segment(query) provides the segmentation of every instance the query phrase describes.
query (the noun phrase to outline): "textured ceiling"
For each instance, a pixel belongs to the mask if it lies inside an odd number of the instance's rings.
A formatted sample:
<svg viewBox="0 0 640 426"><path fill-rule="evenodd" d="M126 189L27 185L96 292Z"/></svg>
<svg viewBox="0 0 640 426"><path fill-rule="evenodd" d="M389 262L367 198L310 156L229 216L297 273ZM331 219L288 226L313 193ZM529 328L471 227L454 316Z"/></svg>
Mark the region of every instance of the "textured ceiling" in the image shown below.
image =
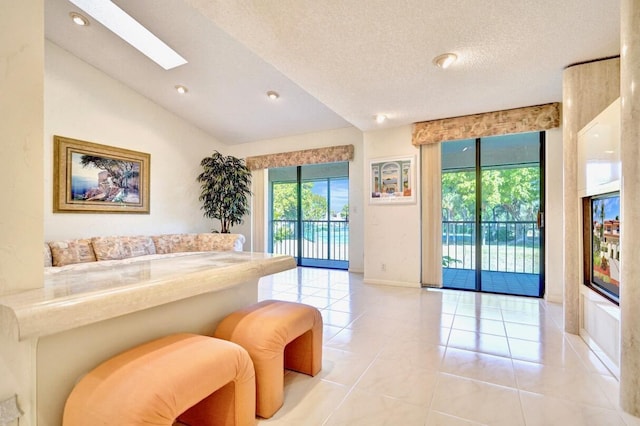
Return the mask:
<svg viewBox="0 0 640 426"><path fill-rule="evenodd" d="M433 119L562 101L562 69L571 64L619 54L619 0L510 1L433 0L358 1L332 0L132 0L115 2L189 60L188 64L170 71L163 70L96 23L84 29L71 25L67 13L75 8L66 0L46 0L46 36L50 40L218 138L223 143L231 144L344 127L352 125L364 131ZM455 52L460 60L446 71L432 66L432 58L444 52ZM185 84L191 90L187 96L178 99L173 90L174 84ZM278 102L269 102L264 93L274 89L282 95ZM379 112L390 118L380 126L372 118Z"/></svg>

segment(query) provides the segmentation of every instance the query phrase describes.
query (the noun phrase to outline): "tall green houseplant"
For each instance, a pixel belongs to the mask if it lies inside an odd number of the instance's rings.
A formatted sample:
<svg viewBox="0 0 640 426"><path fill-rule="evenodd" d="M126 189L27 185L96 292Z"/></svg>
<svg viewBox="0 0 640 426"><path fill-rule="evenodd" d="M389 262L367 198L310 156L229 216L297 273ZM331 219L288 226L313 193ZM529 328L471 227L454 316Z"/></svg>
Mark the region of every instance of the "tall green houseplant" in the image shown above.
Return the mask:
<svg viewBox="0 0 640 426"><path fill-rule="evenodd" d="M216 151L212 155L203 159L200 164L203 171L196 179L201 185L201 193L199 199L202 203L202 209L205 217L220 220L221 226L220 233L229 233L232 226L243 222L243 217L249 213L248 197L250 193L251 171L246 167L244 160L231 156L225 156Z"/></svg>

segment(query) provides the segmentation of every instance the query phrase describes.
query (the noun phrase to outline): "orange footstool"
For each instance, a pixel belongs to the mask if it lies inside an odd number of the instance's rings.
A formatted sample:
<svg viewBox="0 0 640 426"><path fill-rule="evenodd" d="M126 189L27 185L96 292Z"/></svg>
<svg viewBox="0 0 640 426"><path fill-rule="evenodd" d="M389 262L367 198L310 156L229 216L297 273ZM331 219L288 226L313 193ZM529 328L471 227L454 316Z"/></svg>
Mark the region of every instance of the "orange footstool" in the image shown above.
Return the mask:
<svg viewBox="0 0 640 426"><path fill-rule="evenodd" d="M323 324L320 312L314 307L298 303L270 300L266 300L230 314L219 324L215 332L214 337L232 341L240 345L248 351L254 364L256 376L256 412L259 417L270 418L283 404L284 368L314 376L320 371L322 364L322 342Z"/></svg>
<svg viewBox="0 0 640 426"><path fill-rule="evenodd" d="M253 365L246 351L236 344L211 337L185 333L168 336L142 345L122 353L106 361L84 376L73 389L66 402L63 417L63 426L141 425L172 425L177 418L184 423L197 426L232 425L244 426L255 425L255 382Z"/></svg>

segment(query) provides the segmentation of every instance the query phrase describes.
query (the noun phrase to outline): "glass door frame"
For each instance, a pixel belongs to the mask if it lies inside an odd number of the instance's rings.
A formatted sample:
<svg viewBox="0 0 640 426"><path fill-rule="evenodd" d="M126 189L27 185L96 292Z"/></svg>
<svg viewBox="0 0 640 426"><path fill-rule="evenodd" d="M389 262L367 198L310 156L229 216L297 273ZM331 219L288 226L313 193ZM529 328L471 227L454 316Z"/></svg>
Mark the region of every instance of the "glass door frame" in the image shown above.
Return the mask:
<svg viewBox="0 0 640 426"><path fill-rule="evenodd" d="M482 203L482 170L483 172L482 164L481 141L484 138L475 138L475 227L476 231L475 240L475 285L472 291L483 292L491 292L483 289L482 280L483 264L482 266L483 254L483 240L482 236L483 232ZM538 216L539 244L539 268L538 293L536 297L543 297L545 290L545 264L544 260L545 252L545 232L544 223L545 201L545 154L546 132L537 132L539 136L539 177L540 181L539 190L539 212Z"/></svg>
<svg viewBox="0 0 640 426"><path fill-rule="evenodd" d="M333 173L312 177L305 177L305 166L292 166L287 169L295 169L295 179L291 170L289 179L269 180L268 187L268 250L273 253L275 244L274 225L274 210L275 206L274 187L279 184L286 185L295 185L296 218L287 221L293 222L294 231L292 236L295 240L296 248L281 253L291 255L295 258L297 266L318 267L349 270L348 247L336 247L335 236L341 237L348 233L348 219L340 220L332 217L332 189L332 182L339 180L346 179L348 188L348 162L339 162L345 164L347 174L343 175ZM303 185L314 182L326 182L326 191L323 195L326 200L326 219L305 218L303 198ZM304 239L309 235L313 236L310 243Z"/></svg>

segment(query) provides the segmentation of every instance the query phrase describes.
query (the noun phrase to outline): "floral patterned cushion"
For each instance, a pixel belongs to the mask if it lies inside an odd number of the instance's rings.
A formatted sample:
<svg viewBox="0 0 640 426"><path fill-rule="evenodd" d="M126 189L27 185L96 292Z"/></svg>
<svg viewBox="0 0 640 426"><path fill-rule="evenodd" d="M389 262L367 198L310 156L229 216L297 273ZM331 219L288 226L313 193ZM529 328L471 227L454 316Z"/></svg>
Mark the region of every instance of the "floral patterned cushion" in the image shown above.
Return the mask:
<svg viewBox="0 0 640 426"><path fill-rule="evenodd" d="M242 234L224 234L206 233L194 234L169 234L153 236L125 236L95 237L88 239L79 239L44 243L43 258L45 267L56 267L79 263L112 260L118 260L147 255L177 253L205 251L241 251L245 240Z"/></svg>
<svg viewBox="0 0 640 426"><path fill-rule="evenodd" d="M50 242L49 245L52 256L52 266L62 266L71 264L96 261L96 257L90 239L77 239L75 240L58 241Z"/></svg>
<svg viewBox="0 0 640 426"><path fill-rule="evenodd" d="M152 254L156 254L154 242L150 237L140 236L120 236L118 237L93 237L91 241L97 260L101 261L106 260L114 260L140 256Z"/></svg>
<svg viewBox="0 0 640 426"><path fill-rule="evenodd" d="M44 243L43 252L44 267L51 267L52 265L52 255L50 247L48 243Z"/></svg>
<svg viewBox="0 0 640 426"><path fill-rule="evenodd" d="M125 257L137 257L139 256L156 254L155 245L151 237L145 236L134 236L132 237L120 237L124 238L123 243L124 253L125 251Z"/></svg>
<svg viewBox="0 0 640 426"><path fill-rule="evenodd" d="M161 254L183 252L192 252L199 251L198 240L198 234L167 234L163 235L152 236L153 242L154 242L157 254Z"/></svg>
<svg viewBox="0 0 640 426"><path fill-rule="evenodd" d="M238 238L238 234L217 234L213 233L209 234L201 233L203 234L198 234L198 243L199 251L233 251L235 248L235 243Z"/></svg>

